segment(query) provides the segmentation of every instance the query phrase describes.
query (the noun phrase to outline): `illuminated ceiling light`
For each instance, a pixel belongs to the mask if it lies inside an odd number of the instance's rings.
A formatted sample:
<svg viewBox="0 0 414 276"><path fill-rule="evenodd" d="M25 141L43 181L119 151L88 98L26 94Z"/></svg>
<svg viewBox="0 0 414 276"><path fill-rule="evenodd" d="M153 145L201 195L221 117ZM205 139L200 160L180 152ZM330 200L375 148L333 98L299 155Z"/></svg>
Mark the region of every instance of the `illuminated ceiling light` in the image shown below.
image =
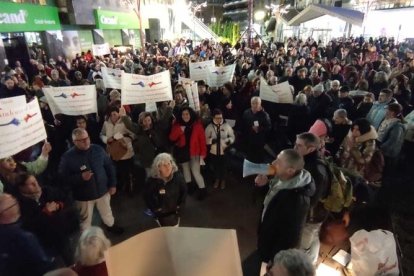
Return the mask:
<svg viewBox="0 0 414 276"><path fill-rule="evenodd" d="M266 14L265 11L261 10L259 10L255 12L254 17L256 21L261 21L265 18Z"/></svg>

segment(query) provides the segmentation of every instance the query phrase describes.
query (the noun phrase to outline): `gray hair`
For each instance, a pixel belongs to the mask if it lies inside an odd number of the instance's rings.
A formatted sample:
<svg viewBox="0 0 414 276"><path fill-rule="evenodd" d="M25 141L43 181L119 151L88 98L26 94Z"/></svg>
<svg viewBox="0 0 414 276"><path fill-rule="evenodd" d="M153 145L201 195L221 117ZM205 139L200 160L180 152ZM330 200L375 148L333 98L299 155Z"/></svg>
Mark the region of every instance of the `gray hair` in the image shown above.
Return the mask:
<svg viewBox="0 0 414 276"><path fill-rule="evenodd" d="M338 109L334 112L334 116L335 115L339 117L344 119L347 118L347 114L348 115L346 110L344 109Z"/></svg>
<svg viewBox="0 0 414 276"><path fill-rule="evenodd" d="M159 153L155 158L152 164L150 171L150 175L151 177L160 179L161 178L159 168L160 165L165 164L171 163L172 167L172 173L176 173L174 172L178 171L178 167L170 153Z"/></svg>
<svg viewBox="0 0 414 276"><path fill-rule="evenodd" d="M276 254L273 261L273 265L279 265L285 268L288 272L289 276L314 276L315 272L314 268L308 256L303 251L296 249L290 249L288 250L283 250Z"/></svg>
<svg viewBox="0 0 414 276"><path fill-rule="evenodd" d="M292 149L287 149L280 152L286 157L286 161L290 167L294 168L297 171L299 171L303 169L304 167L304 162L303 158L296 150Z"/></svg>
<svg viewBox="0 0 414 276"><path fill-rule="evenodd" d="M334 85L340 86L340 81L336 80L334 80L331 82L331 86L335 86Z"/></svg>
<svg viewBox="0 0 414 276"><path fill-rule="evenodd" d="M79 128L75 128L72 132L72 140L76 140L76 137L79 136L84 133L88 133L87 132L85 129Z"/></svg>
<svg viewBox="0 0 414 276"><path fill-rule="evenodd" d="M380 72L376 72L374 76L374 83L383 82L388 81L388 75L383 71L378 71Z"/></svg>
<svg viewBox="0 0 414 276"><path fill-rule="evenodd" d="M83 265L90 266L98 264L104 261L104 252L111 246L111 242L106 237L102 229L98 227L92 226L84 231L80 237L77 248L76 247L75 257L76 261Z"/></svg>
<svg viewBox="0 0 414 276"><path fill-rule="evenodd" d="M261 103L261 98L257 96L255 96L251 98L251 103L256 102Z"/></svg>
<svg viewBox="0 0 414 276"><path fill-rule="evenodd" d="M299 93L295 98L294 104L301 106L306 106L307 104L307 98L306 94L302 93Z"/></svg>

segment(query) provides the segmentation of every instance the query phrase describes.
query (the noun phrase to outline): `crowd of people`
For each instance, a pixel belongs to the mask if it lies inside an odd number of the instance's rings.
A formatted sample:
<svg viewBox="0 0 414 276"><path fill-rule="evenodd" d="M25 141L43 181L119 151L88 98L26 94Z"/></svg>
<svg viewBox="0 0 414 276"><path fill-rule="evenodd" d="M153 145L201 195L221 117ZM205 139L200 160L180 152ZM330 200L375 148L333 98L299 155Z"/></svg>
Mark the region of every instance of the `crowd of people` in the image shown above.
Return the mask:
<svg viewBox="0 0 414 276"><path fill-rule="evenodd" d="M242 41L234 46L205 40L198 46L187 44L183 38L175 46L165 41L155 42L134 53L116 53L102 57L94 57L89 53L81 53L73 60L57 57L46 62L32 59L29 67L23 68L19 61L1 71L0 99L24 95L28 101L39 100L49 142L34 146L18 154L0 160L0 185L3 192L0 196L0 271L8 275L40 275L54 268L56 263L52 257L58 257L80 275L107 275L102 252L111 245L100 228L91 226L94 207L98 210L107 231L120 235L124 231L116 221L110 205L111 196L120 191L129 195L141 189L150 216L161 226L178 226L187 194L194 195L200 200L208 200L207 184L215 189L225 189L229 173L229 159L241 156L254 163L272 162L275 172L273 176L258 175L254 181L257 186L268 186L259 226L257 260L269 263L279 251L297 247L304 250L315 265L319 251L319 231L332 213L323 203L331 189L333 178L329 165L337 167L352 181L355 201L362 204L373 203L385 179L390 178L398 171L413 164L414 132L414 52L405 45L390 38L369 39L359 38L334 39L325 46L311 38L304 40L290 38L284 43L272 42L260 45L256 40L250 48ZM121 69L128 73L147 75L169 70L174 100L157 103L157 112L147 112L145 104L121 106L121 91L103 86L101 67ZM41 88L84 85L96 85L98 113L79 116L52 114ZM177 82L179 77L189 77L189 63L214 59L217 66L237 64L233 80L220 87L209 87L206 80L197 81L201 111L191 109L184 87ZM259 97L261 76L270 86L288 81L294 100L293 104L266 102ZM349 206L345 206L333 216L349 224ZM71 244L78 231L82 232L74 258ZM204 179L207 170L214 176L211 184ZM308 271L296 275L313 275Z"/></svg>

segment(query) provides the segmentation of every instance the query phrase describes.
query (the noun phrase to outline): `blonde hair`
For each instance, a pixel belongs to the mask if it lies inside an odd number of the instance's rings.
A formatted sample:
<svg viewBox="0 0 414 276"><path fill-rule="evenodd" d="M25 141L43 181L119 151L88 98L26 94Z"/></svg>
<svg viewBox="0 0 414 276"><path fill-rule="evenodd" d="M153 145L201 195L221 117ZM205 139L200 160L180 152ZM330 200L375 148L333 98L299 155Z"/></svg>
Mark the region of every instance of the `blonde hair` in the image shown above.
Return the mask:
<svg viewBox="0 0 414 276"><path fill-rule="evenodd" d="M104 252L111 246L111 242L106 237L102 229L98 227L91 226L83 232L80 237L78 245L76 249L75 256L76 261L82 265L89 266L95 265L100 263L104 261Z"/></svg>
<svg viewBox="0 0 414 276"><path fill-rule="evenodd" d="M174 174L177 170L178 172L178 167L173 158L170 154L166 153L161 153L157 155L154 160L151 167L150 174L151 177L161 179L159 168L160 165L168 163L171 163L172 167L172 174Z"/></svg>

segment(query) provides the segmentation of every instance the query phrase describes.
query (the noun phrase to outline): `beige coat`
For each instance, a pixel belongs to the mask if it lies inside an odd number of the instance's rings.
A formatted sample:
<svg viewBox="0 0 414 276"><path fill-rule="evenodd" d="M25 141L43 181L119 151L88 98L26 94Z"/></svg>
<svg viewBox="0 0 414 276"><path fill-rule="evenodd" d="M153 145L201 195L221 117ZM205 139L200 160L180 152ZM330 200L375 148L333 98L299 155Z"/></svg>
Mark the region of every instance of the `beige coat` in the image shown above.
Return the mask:
<svg viewBox="0 0 414 276"><path fill-rule="evenodd" d="M109 138L113 138L115 134L119 133L123 135L124 136L123 138L127 145L127 151L121 159L122 160L126 160L132 158L134 155L134 151L132 146L132 142L135 138L135 137L134 133L127 129L124 123L123 123L120 118L115 124L112 123L110 119L109 119L104 122L101 133L101 139L106 145Z"/></svg>

